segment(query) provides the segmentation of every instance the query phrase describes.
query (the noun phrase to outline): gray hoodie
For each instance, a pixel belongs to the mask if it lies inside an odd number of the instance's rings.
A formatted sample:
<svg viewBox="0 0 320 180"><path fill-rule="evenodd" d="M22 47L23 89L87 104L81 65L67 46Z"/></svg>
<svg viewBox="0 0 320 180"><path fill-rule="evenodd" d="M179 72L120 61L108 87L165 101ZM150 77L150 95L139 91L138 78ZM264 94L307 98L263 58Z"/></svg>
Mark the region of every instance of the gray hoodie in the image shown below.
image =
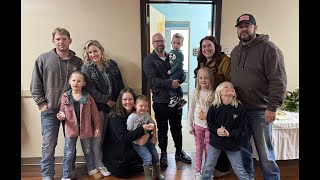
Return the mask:
<svg viewBox="0 0 320 180"><path fill-rule="evenodd" d="M76 53L70 50L70 58L67 60L60 60L60 57L55 53L55 48L50 51L42 54L36 59L33 70L32 75L32 79L30 85L30 90L33 98L40 110L46 103L48 105L48 109L54 109L58 110L60 107L60 99L63 93L67 90L68 84L67 82L70 75L73 71L80 70L82 63L82 59L74 55Z"/></svg>
<svg viewBox="0 0 320 180"><path fill-rule="evenodd" d="M287 85L287 80L282 51L273 43L269 39L269 35L257 34L256 38L244 46L241 41L232 51L230 56L231 58L231 80L236 90L239 100L245 105L248 110L263 110L267 109L274 112L282 104Z"/></svg>

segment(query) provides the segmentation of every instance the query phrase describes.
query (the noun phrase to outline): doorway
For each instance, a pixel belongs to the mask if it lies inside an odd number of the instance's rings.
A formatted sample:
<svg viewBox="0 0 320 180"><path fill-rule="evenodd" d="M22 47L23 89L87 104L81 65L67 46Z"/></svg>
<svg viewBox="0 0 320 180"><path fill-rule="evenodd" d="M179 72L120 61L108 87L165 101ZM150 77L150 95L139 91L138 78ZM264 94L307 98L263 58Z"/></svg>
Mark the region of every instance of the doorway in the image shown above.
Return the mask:
<svg viewBox="0 0 320 180"><path fill-rule="evenodd" d="M184 98L189 102L189 97L195 86L195 81L193 72L197 65L197 55L196 51L199 47L199 42L205 35L214 35L219 42L220 38L221 10L222 3L221 0L215 1L211 0L201 1L196 0L182 1L163 1L157 0L153 1L149 0L145 0L140 2L141 8L141 49L142 61L147 55L151 53L153 49L151 41L153 33L160 32L166 37L166 46L165 51L168 52L172 49L170 44L172 35L177 32L183 34L184 38L183 52L185 57L184 62L184 69L187 75L186 81L182 86L184 93ZM151 115L153 114L152 103L151 96L152 98L152 92L150 92L150 86L143 72L142 73L142 93L148 96L150 99L149 107ZM188 129L189 129L187 121L188 105L183 107L182 123L183 127L182 131L183 135L188 134ZM194 152L194 142L186 142L187 138L183 138L184 150L189 151L185 148L191 147ZM170 143L168 143L168 152L175 150L170 148ZM172 136L168 136L170 142L170 137Z"/></svg>

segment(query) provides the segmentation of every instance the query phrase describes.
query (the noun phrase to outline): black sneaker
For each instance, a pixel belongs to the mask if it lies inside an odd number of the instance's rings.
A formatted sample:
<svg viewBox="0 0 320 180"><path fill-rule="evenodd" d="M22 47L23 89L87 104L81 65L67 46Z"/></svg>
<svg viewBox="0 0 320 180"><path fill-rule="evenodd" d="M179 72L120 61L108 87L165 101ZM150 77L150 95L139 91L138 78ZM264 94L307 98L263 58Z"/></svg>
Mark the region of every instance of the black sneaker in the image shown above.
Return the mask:
<svg viewBox="0 0 320 180"><path fill-rule="evenodd" d="M179 110L183 108L183 106L187 104L187 101L185 99L181 99L178 104L177 110Z"/></svg>
<svg viewBox="0 0 320 180"><path fill-rule="evenodd" d="M170 103L169 101L168 107L173 107L177 105L180 100L177 96L174 96L170 98Z"/></svg>
<svg viewBox="0 0 320 180"><path fill-rule="evenodd" d="M181 161L185 163L190 164L192 160L191 159L182 149L180 152L176 152L175 155L175 159Z"/></svg>
<svg viewBox="0 0 320 180"><path fill-rule="evenodd" d="M160 167L167 167L168 166L167 157L167 153L165 152L161 152L160 163Z"/></svg>

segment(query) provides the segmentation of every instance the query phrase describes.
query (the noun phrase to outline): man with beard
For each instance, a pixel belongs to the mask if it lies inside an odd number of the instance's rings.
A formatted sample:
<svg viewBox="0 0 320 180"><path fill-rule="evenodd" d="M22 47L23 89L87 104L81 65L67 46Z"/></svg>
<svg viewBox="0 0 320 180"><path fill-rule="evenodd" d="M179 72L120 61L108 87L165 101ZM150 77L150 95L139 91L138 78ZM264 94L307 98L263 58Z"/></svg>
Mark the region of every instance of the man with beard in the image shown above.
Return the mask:
<svg viewBox="0 0 320 180"><path fill-rule="evenodd" d="M152 53L146 57L143 62L143 71L148 79L150 83L152 92L153 108L158 129L158 134L159 146L161 151L160 164L161 167L168 167L167 160L168 130L168 121L170 125L170 129L175 146L176 150L175 157L176 159L189 164L191 163L191 159L182 149L182 126L181 122L182 118L182 109L177 110L177 106L172 107L168 107L170 99L169 90L171 88L175 88L175 89L179 87L179 80L173 80L169 79L167 72L171 69L169 59L169 54L164 51L165 47L165 39L161 33L155 33L152 38L152 44L154 49Z"/></svg>
<svg viewBox="0 0 320 180"><path fill-rule="evenodd" d="M239 100L246 106L248 119L248 132L243 138L241 150L244 166L251 180L254 178L254 174L252 154L252 148L250 142L252 134L259 157L260 166L265 180L280 180L280 171L275 159L274 151L272 145L272 123L275 119L276 111L278 107L282 104L287 85L287 80L284 62L284 58L282 52L273 42L269 41L269 36L262 34L256 34L257 27L255 19L251 14L243 14L238 18L236 23L237 33L240 43L231 51L231 81L234 85L238 95Z"/></svg>

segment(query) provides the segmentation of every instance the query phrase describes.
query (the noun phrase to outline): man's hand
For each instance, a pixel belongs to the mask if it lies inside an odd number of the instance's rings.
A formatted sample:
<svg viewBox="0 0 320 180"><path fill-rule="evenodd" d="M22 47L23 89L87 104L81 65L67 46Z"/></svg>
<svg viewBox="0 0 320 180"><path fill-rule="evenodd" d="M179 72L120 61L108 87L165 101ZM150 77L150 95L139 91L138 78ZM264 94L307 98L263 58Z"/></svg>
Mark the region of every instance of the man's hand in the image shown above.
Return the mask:
<svg viewBox="0 0 320 180"><path fill-rule="evenodd" d="M179 81L180 80L172 80L172 88L176 89L177 88L180 86Z"/></svg>
<svg viewBox="0 0 320 180"><path fill-rule="evenodd" d="M265 113L265 121L268 125L269 124L274 121L276 116L276 112L271 112L273 111L266 110Z"/></svg>
<svg viewBox="0 0 320 180"><path fill-rule="evenodd" d="M42 107L41 107L40 111L42 112L48 110L48 105L47 104L45 105Z"/></svg>

